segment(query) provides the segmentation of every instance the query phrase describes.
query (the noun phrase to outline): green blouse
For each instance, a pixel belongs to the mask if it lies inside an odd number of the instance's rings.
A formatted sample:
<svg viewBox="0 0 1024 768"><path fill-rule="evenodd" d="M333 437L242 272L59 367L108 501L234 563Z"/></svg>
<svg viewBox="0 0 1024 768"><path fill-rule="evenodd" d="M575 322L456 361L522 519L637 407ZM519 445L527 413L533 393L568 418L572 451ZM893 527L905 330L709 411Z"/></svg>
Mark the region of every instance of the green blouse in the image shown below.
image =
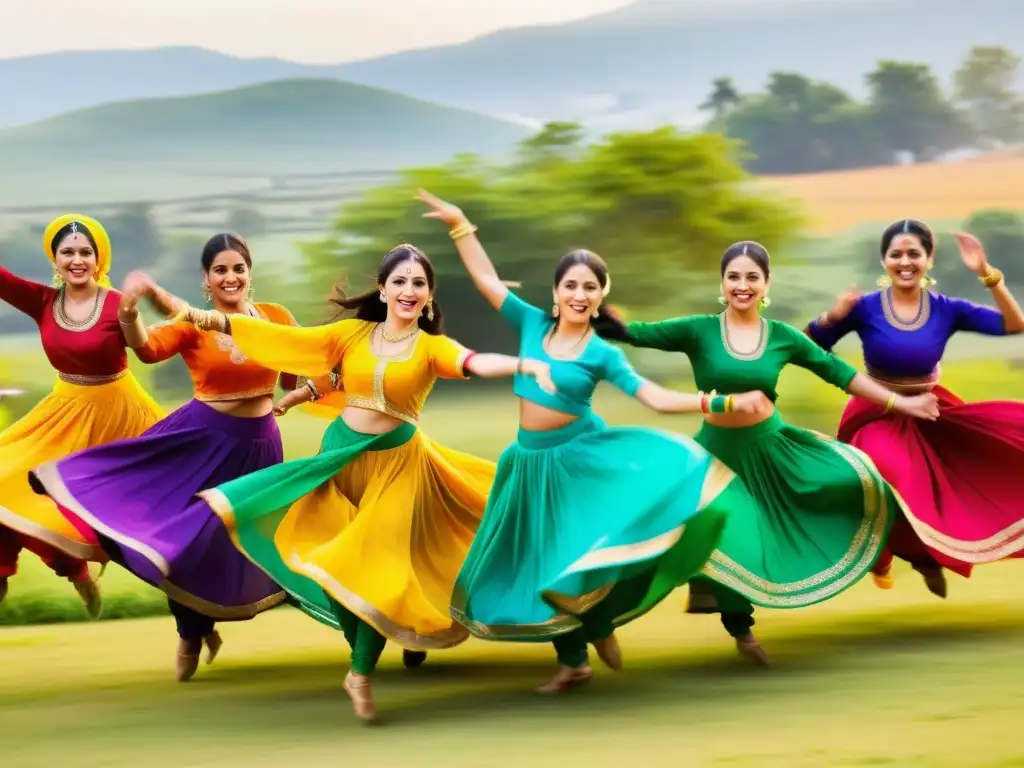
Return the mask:
<svg viewBox="0 0 1024 768"><path fill-rule="evenodd" d="M801 331L783 322L762 318L759 344L753 352L744 354L729 347L726 330L726 316L724 312L718 315L703 315L675 318L653 323L632 322L627 325L633 346L685 353L690 360L697 387L704 392L717 391L720 395L760 390L773 402L778 398L776 388L782 369L788 364L794 364L810 371L823 380L845 391L857 372L852 366L822 349Z"/></svg>

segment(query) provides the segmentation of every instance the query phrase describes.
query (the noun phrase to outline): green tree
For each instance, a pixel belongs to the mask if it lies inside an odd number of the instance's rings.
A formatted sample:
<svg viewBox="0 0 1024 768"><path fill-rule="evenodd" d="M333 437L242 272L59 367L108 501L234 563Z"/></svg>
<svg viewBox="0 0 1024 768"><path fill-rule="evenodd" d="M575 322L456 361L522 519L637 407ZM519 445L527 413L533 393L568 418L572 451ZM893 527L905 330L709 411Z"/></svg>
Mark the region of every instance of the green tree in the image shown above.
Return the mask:
<svg viewBox="0 0 1024 768"><path fill-rule="evenodd" d="M712 83L712 90L708 97L700 106L700 110L711 114L711 121L716 124L724 120L732 110L742 102L743 98L740 92L735 85L731 77L724 76L715 78Z"/></svg>
<svg viewBox="0 0 1024 768"><path fill-rule="evenodd" d="M549 165L515 163L496 167L471 157L461 157L444 166L407 171L395 185L371 190L361 199L343 207L327 238L305 246L311 295L324 295L324 287L346 275L353 291L373 287L373 271L384 253L399 242L412 242L432 255L440 280L438 298L446 310L451 331L470 346L486 349L511 346L512 337L470 285L443 225L423 218L423 208L412 196L421 186L459 205L477 226L489 253L506 279L522 282L523 296L544 306L550 301L552 270L559 256L574 247L589 247L607 257L613 277L612 302L629 306L683 311L678 302L707 294L707 285L716 282L720 252L737 239L758 239L774 250L798 237L802 219L794 208L754 187L739 163L742 155L737 143L715 134L687 135L672 127L652 131L615 134Z"/></svg>
<svg viewBox="0 0 1024 768"><path fill-rule="evenodd" d="M903 152L910 153L916 162L932 161L943 153L969 144L972 136L964 119L944 97L938 80L927 65L894 61L882 61L866 78L870 93L869 104L879 136L893 155Z"/></svg>
<svg viewBox="0 0 1024 768"><path fill-rule="evenodd" d="M1024 134L1024 106L1015 88L1021 62L1021 58L1002 46L975 46L970 51L964 62L954 75L955 99L966 108L978 136L988 147L1014 143L1020 140Z"/></svg>

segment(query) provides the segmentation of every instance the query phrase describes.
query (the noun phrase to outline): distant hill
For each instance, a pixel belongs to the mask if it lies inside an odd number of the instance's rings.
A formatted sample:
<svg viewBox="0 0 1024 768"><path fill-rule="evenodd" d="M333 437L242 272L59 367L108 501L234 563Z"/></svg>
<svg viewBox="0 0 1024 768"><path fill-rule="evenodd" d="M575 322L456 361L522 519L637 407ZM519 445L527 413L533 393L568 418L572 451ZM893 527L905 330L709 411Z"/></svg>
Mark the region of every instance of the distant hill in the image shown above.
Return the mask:
<svg viewBox="0 0 1024 768"><path fill-rule="evenodd" d="M46 185L63 199L97 201L96 188L105 189L104 199L128 199L139 196L165 199L176 195L168 179L207 179L212 189L221 188L235 177L242 179L294 174L392 170L444 160L461 151L499 155L530 133L523 127L465 111L444 107L382 90L330 80L290 80L199 96L129 101L95 107L0 132L0 159L5 189L0 204L14 205L19 198L35 198L31 190Z"/></svg>
<svg viewBox="0 0 1024 768"><path fill-rule="evenodd" d="M747 90L761 87L769 70L800 70L858 92L865 72L881 57L927 62L947 79L972 44L1002 44L1024 54L1024 4L1012 0L709 0L705 3L641 0L617 11L566 24L501 31L464 44L422 50L333 66L310 66L274 59L240 59L194 48L63 53L0 61L0 92L5 93L0 125L12 125L99 103L150 96L161 97L221 90L265 81L296 78L339 78L499 116L539 119L566 117L600 122L602 118L648 123L659 120L693 118L714 76L731 75Z"/></svg>

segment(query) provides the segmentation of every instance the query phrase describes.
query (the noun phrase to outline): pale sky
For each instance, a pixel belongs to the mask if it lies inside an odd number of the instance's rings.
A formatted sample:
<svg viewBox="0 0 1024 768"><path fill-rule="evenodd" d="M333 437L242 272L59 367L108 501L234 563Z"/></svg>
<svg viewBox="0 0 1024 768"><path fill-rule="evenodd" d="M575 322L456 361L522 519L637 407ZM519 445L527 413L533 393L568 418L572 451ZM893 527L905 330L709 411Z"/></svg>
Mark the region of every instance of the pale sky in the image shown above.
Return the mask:
<svg viewBox="0 0 1024 768"><path fill-rule="evenodd" d="M408 49L460 42L505 27L562 22L627 5L633 0L0 0L4 8L0 25L0 59L71 49L133 49L177 45L198 46L240 56L274 56L309 63L332 63Z"/></svg>

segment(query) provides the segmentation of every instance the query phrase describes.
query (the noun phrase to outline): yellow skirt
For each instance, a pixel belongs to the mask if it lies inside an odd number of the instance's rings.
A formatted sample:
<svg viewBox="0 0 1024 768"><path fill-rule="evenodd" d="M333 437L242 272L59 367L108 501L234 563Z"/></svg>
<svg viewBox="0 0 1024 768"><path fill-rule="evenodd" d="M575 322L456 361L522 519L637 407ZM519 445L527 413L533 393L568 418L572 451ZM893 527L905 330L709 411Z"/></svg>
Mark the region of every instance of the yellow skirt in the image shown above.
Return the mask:
<svg viewBox="0 0 1024 768"><path fill-rule="evenodd" d="M449 648L467 639L469 633L449 615L453 586L480 524L497 466L492 462L439 446L407 423L380 437L355 433L339 418L327 429L319 455L267 468L200 494L227 525L238 547L288 592L293 603L318 620L340 629L339 620L325 594L405 648Z"/></svg>
<svg viewBox="0 0 1024 768"><path fill-rule="evenodd" d="M75 558L105 561L106 557L99 548L88 542L71 523L67 521L50 498L33 492L28 479L29 471L44 463L56 461L68 455L90 447L140 435L163 417L163 412L129 371L120 378L107 383L92 385L71 384L58 378L53 391L22 418L0 433L0 525L50 545Z"/></svg>

